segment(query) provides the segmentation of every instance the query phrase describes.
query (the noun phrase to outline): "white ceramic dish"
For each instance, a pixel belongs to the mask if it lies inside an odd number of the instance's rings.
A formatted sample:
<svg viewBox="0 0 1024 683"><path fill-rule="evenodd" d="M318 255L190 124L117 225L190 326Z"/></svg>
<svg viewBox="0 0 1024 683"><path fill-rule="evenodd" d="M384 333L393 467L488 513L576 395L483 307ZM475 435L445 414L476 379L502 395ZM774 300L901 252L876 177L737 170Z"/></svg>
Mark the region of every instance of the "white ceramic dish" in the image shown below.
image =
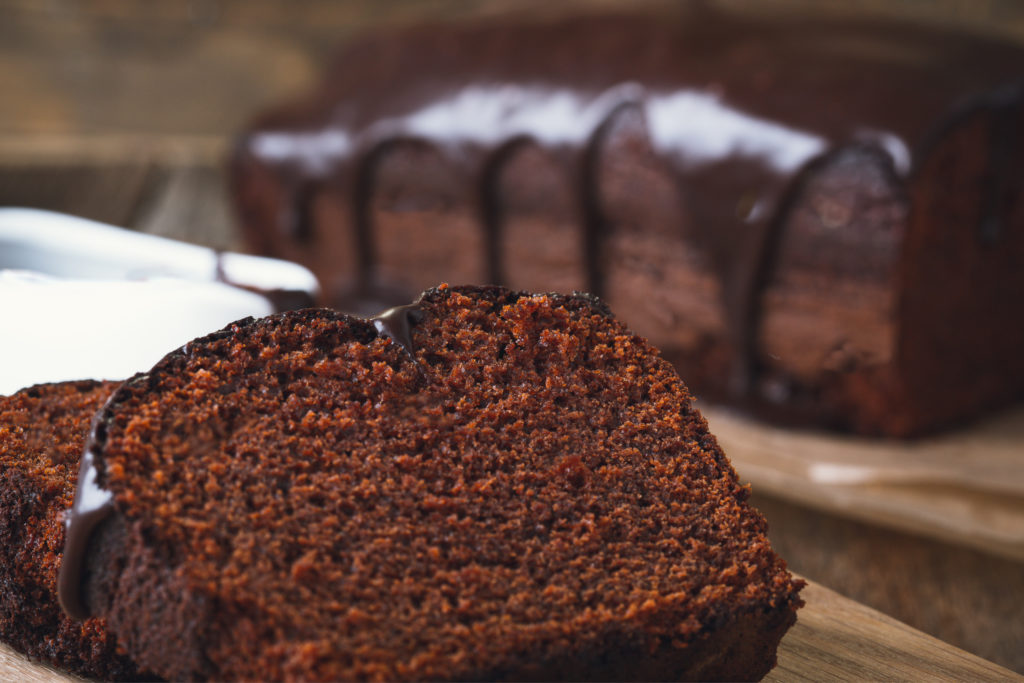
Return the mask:
<svg viewBox="0 0 1024 683"><path fill-rule="evenodd" d="M244 289L305 291L315 298L318 284L312 273L298 265L273 259L226 253L51 212L28 209L0 208L0 396L37 383L89 378L121 379L146 369L171 350L196 337L212 332L239 318L273 313L269 299Z"/></svg>

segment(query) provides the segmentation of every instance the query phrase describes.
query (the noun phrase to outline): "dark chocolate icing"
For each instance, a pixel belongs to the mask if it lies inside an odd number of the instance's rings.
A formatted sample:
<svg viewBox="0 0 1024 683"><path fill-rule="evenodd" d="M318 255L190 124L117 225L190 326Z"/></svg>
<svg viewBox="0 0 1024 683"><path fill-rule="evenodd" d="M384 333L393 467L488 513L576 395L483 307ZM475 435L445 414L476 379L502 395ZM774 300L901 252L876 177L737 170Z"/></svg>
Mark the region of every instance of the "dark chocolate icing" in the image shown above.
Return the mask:
<svg viewBox="0 0 1024 683"><path fill-rule="evenodd" d="M1008 210L1006 205L1011 191L1011 179L1015 177L1013 165L1022 163L1015 156L1024 107L1024 84L994 93L988 104L993 116L993 123L989 132L989 166L985 185L986 191L982 206L982 217L980 223L980 235L983 242L990 245L997 243L1004 228L1005 216Z"/></svg>
<svg viewBox="0 0 1024 683"><path fill-rule="evenodd" d="M66 534L61 566L58 577L58 599L63 610L72 618L83 619L90 615L82 597L81 588L86 555L94 529L113 513L113 497L111 493L99 486L94 448L104 428L101 420L106 411L102 409L96 417L81 462L73 506L66 513L65 522Z"/></svg>
<svg viewBox="0 0 1024 683"><path fill-rule="evenodd" d="M1004 86L1024 79L1024 51L1012 44L934 28L859 20L743 19L693 4L678 17L597 16L545 23L417 28L376 36L345 51L322 90L305 104L268 115L256 123L239 153L278 170L294 193L285 217L306 216L300 230L290 217L278 229L308 240L309 188L319 183L349 194L359 288L370 292L377 260L371 206L380 159L388 149L402 145L427 145L469 174L484 235L489 281L500 285L505 279L498 251L503 219L499 183L503 167L518 147L533 144L550 152L572 180L583 233L588 288L603 295L607 225L599 191L598 163L610 130L626 112L639 113L659 162L691 200L696 229L693 244L707 255L719 287L734 364L733 393L744 396L752 388L757 367L754 352L759 296L787 206L806 169L847 149L869 148L884 172L905 186L928 151L929 132L951 111L996 115L999 129L1016 126L1005 112L1020 110L1021 92ZM993 181L978 239L995 242L1001 229L1000 211L1011 173L1010 146L994 143L990 152ZM1016 93L1007 102L994 102L988 93L997 90Z"/></svg>
<svg viewBox="0 0 1024 683"><path fill-rule="evenodd" d="M422 320L424 313L416 303L393 307L369 319L373 324L378 333L385 335L394 342L402 346L411 357L415 357L411 331L413 326Z"/></svg>

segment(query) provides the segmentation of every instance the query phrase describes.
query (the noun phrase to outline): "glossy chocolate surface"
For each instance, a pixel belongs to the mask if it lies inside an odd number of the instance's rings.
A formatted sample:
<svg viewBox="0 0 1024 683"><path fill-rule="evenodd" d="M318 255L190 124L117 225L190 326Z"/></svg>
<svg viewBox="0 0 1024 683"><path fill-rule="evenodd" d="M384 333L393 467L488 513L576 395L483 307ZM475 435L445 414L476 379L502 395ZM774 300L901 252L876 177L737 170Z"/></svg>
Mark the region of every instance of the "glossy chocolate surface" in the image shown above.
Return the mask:
<svg viewBox="0 0 1024 683"><path fill-rule="evenodd" d="M416 303L393 307L369 319L379 334L385 335L394 342L402 346L410 356L414 356L415 351L411 334L412 327L423 318L423 310Z"/></svg>
<svg viewBox="0 0 1024 683"><path fill-rule="evenodd" d="M90 616L81 593L82 580L88 548L93 532L97 526L113 513L113 495L99 485L95 451L103 426L101 421L106 410L101 410L94 421L81 462L74 500L71 509L67 511L65 519L66 534L63 556L58 578L58 598L62 608L69 617L83 619Z"/></svg>

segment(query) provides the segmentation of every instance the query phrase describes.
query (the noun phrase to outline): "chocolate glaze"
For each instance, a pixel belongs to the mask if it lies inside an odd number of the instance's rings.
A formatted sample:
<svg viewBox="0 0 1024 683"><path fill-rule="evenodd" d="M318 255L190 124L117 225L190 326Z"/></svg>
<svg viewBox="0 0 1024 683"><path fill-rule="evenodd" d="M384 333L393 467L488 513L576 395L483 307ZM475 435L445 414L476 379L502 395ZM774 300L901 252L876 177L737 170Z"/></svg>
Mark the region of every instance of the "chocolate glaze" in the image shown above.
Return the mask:
<svg viewBox="0 0 1024 683"><path fill-rule="evenodd" d="M98 471L96 465L96 445L102 438L104 409L99 412L93 422L92 429L81 461L75 496L72 507L67 511L65 519L66 534L61 566L58 577L58 599L63 610L72 618L84 619L90 616L81 593L81 588L86 555L94 529L113 513L113 495L98 484Z"/></svg>
<svg viewBox="0 0 1024 683"><path fill-rule="evenodd" d="M983 242L990 245L997 243L1003 230L1007 210L1006 203L1011 190L1014 163L1021 163L1014 156L1020 131L1019 126L1024 110L1024 84L995 92L987 104L992 112L994 120L989 133L989 164L986 195L983 200L980 234Z"/></svg>
<svg viewBox="0 0 1024 683"><path fill-rule="evenodd" d="M386 336L394 342L402 346L410 356L414 357L414 347L411 334L412 327L422 320L424 313L417 303L393 307L379 314L369 318L378 333Z"/></svg>
<svg viewBox="0 0 1024 683"><path fill-rule="evenodd" d="M237 154L277 170L294 193L284 216L307 216L299 229L290 217L278 229L303 241L311 238L308 207L313 186L349 194L359 290L370 291L377 260L371 207L377 166L386 150L399 145L429 145L470 176L486 245L490 281L503 283L498 247L503 217L498 179L516 147L534 144L550 152L573 180L583 233L588 287L599 296L605 288L603 267L608 221L602 209L597 168L609 131L625 112L639 112L654 152L682 191L695 200L696 246L707 254L719 284L734 361L733 393L744 396L754 383L759 296L787 206L805 170L844 149L869 147L899 185L910 183L943 112L1019 111L1022 92L1004 86L1024 79L1024 51L1014 45L931 28L857 20L745 19L689 4L678 17L596 16L547 23L415 28L371 38L346 50L320 92L307 100L257 120ZM978 228L979 240L996 241L1001 230L1000 208L1010 174L1009 146L992 144L993 181L988 213ZM999 89L1016 94L996 103L987 93Z"/></svg>

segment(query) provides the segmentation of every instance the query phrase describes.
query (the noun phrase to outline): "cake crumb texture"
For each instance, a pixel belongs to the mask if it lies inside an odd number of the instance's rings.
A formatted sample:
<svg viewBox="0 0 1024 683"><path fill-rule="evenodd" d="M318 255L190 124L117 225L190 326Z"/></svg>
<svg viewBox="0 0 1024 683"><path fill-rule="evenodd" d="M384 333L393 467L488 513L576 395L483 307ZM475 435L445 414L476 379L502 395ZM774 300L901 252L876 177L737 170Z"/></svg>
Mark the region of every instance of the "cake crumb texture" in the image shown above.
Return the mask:
<svg viewBox="0 0 1024 683"><path fill-rule="evenodd" d="M425 293L419 304L423 317L412 329L412 354L364 320L325 310L310 310L240 322L171 354L149 372L125 383L103 413L103 428L94 443L101 486L113 492L117 513L99 532L86 593L92 612L106 615L136 661L169 678L367 680L613 678L761 678L774 663L777 642L795 619L799 586L765 539L766 527L672 367L589 296L527 295L498 288L440 288Z"/></svg>
<svg viewBox="0 0 1024 683"><path fill-rule="evenodd" d="M64 540L63 512L71 506L83 447L92 417L118 385L111 382L82 381L37 385L0 398L0 638L22 653L83 676L111 680L140 680L140 672L118 649L115 641L100 618L75 622L64 615L57 604L56 585Z"/></svg>

